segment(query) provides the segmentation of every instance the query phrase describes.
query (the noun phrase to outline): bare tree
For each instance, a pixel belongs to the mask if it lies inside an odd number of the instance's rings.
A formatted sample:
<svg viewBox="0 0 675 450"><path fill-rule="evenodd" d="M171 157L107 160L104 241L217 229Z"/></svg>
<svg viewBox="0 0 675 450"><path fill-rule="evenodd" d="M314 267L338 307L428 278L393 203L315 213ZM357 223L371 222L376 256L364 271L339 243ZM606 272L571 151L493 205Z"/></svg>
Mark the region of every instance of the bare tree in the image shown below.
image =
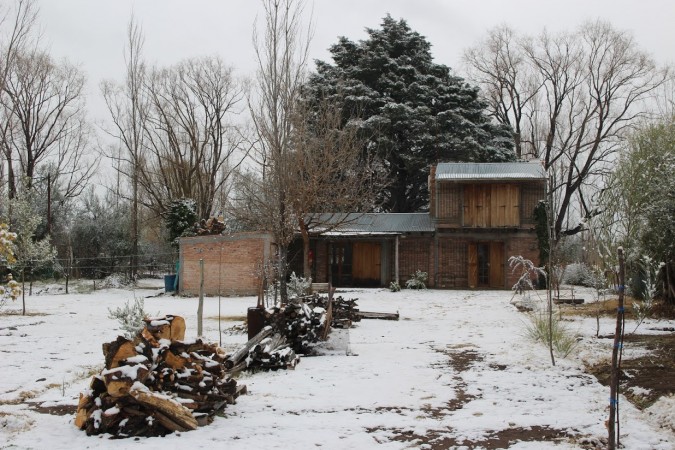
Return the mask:
<svg viewBox="0 0 675 450"><path fill-rule="evenodd" d="M324 100L313 107L304 103L297 109L293 125L293 149L284 161L289 203L297 220L297 226L303 241L303 257L304 277L311 278L311 268L309 264L310 235L324 233L343 225L356 216L343 213L370 211L374 210L377 195L385 184L382 171L374 170L374 156L362 153L365 139L358 136L359 120L355 119L343 125L341 109L337 106Z"/></svg>
<svg viewBox="0 0 675 450"><path fill-rule="evenodd" d="M190 198L196 201L198 216L203 218L212 213L215 198L225 184L229 181L230 175L243 161L247 153L241 133L232 120L239 111L239 103L243 99L244 89L221 59L214 57L189 59L169 68L151 70L145 86L149 102L148 115L144 124L145 137L143 154L139 157L138 166L139 184L144 193L143 200L145 205L158 214L164 213L170 200L181 198Z"/></svg>
<svg viewBox="0 0 675 450"><path fill-rule="evenodd" d="M653 60L640 49L629 34L614 29L607 23L596 21L584 25L573 33L549 34L545 32L535 38L518 36L508 29L500 28L492 31L484 43L466 52L466 60L474 72L480 74L479 81L486 92L497 120L511 124L522 137L522 143L531 146L533 155L541 160L551 176L554 206L553 215L554 241L579 231L583 228L571 214L576 207L581 218L595 214L589 196L596 192L601 180L609 171L619 144L626 138L626 131L648 113L644 104L667 78L667 71L658 69Z"/></svg>
<svg viewBox="0 0 675 450"><path fill-rule="evenodd" d="M287 301L286 276L288 246L293 238L297 223L289 203L286 168L286 161L293 149L293 123L302 85L305 81L308 59L308 47L311 36L311 23L305 31L302 27L303 2L299 0L262 0L265 12L261 35L255 29L253 39L257 61L257 97L249 101L258 147L256 159L260 166L261 175L259 179L265 186L256 197L267 203L265 207L269 212L264 214L265 228L273 233L278 249L278 268L282 301Z"/></svg>
<svg viewBox="0 0 675 450"><path fill-rule="evenodd" d="M18 189L31 189L39 173L38 168L49 168L51 181L62 189L62 198L73 198L80 194L95 171L97 161L88 159L90 128L85 118L83 89L84 77L78 69L66 62L55 63L49 55L38 49L16 53L4 81L4 88L0 103L3 125L0 136L0 144L7 160L10 174L8 178L10 198L16 195Z"/></svg>
<svg viewBox="0 0 675 450"><path fill-rule="evenodd" d="M139 249L139 164L141 159L144 142L144 132L148 114L149 103L143 89L146 75L146 67L142 57L144 39L143 32L133 16L127 27L127 41L124 56L126 67L126 76L123 84L117 84L111 81L104 81L101 85L101 90L113 123L114 128L107 133L117 139L125 154L110 155L116 162L116 167L118 175L122 174L131 181L131 204L132 274L136 274Z"/></svg>

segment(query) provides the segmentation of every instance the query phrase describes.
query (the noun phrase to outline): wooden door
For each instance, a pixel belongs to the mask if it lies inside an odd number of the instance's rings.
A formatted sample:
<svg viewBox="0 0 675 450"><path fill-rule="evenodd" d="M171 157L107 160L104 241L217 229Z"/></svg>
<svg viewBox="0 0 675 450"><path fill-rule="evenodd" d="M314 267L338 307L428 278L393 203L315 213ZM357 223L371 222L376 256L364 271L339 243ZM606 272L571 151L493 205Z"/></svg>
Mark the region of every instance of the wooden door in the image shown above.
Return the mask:
<svg viewBox="0 0 675 450"><path fill-rule="evenodd" d="M353 281L355 285L370 286L381 286L381 244L369 242L354 242L353 247L352 274Z"/></svg>
<svg viewBox="0 0 675 450"><path fill-rule="evenodd" d="M489 286L496 288L504 288L504 270L505 266L504 257L504 243L494 241L490 243L490 255Z"/></svg>
<svg viewBox="0 0 675 450"><path fill-rule="evenodd" d="M468 246L468 285L471 289L477 287L478 283L478 260L477 243L470 243Z"/></svg>

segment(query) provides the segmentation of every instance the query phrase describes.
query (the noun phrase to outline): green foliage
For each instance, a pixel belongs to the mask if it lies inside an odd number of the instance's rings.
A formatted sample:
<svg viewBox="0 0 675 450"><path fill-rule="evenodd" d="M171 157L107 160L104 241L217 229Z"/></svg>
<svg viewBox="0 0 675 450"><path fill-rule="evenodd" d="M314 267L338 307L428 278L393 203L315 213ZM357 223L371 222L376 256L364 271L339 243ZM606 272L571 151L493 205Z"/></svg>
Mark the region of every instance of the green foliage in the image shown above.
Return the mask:
<svg viewBox="0 0 675 450"><path fill-rule="evenodd" d="M174 248L178 248L178 238L180 237L193 235L191 229L198 220L196 203L193 199L182 198L171 202L167 211L164 216L166 227L169 233L169 242Z"/></svg>
<svg viewBox="0 0 675 450"><path fill-rule="evenodd" d="M133 304L128 302L122 307L118 307L114 309L108 308L108 317L119 321L120 327L124 332L124 337L131 340L135 337L137 333L141 331L145 325L144 319L148 317L144 310L144 301L142 297L135 297Z"/></svg>
<svg viewBox="0 0 675 450"><path fill-rule="evenodd" d="M422 36L411 29L404 20L397 21L386 15L379 29L367 29L368 39L355 43L343 37L330 48L334 64L318 61L316 73L312 75L304 93L305 97L317 104L325 100L340 106L345 115L344 121L356 121L366 143L364 150L376 153L380 169L392 183L382 192L377 204L382 204L385 211L398 212L420 211L428 206L428 188L427 181L429 166L439 161L470 161L481 162L514 160L514 155L511 129L507 126L494 124L485 112L486 104L479 97L478 88L469 85L461 78L452 74L449 67L434 63L430 52L431 44Z"/></svg>
<svg viewBox="0 0 675 450"><path fill-rule="evenodd" d="M552 346L554 351L558 357L566 358L577 346L578 342L577 337L567 328L560 317L561 316L553 315L550 321L548 314L534 313L529 316L530 321L526 326L526 336L534 342L549 343L549 335L552 340ZM553 331L550 334L549 330Z"/></svg>
<svg viewBox="0 0 675 450"><path fill-rule="evenodd" d="M661 266L662 265L647 256L643 256L640 261L643 276L642 280L643 288L641 297L643 301L634 301L632 305L633 310L636 320L635 332L645 319L651 317L657 290L656 276Z"/></svg>
<svg viewBox="0 0 675 450"><path fill-rule="evenodd" d="M4 223L0 223L0 266L1 266L15 262L13 251L13 244L17 236L16 234L9 231L9 227ZM21 289L16 281L14 281L11 274L8 274L7 285L0 285L0 308L8 299L15 300L21 295Z"/></svg>
<svg viewBox="0 0 675 450"><path fill-rule="evenodd" d="M428 279L428 273L418 270L416 272L410 275L410 279L406 280L406 288L411 289L426 289L426 283Z"/></svg>
<svg viewBox="0 0 675 450"><path fill-rule="evenodd" d="M550 247L548 225L548 218L546 204L544 201L540 201L534 210L535 224L535 229L539 250L539 254L540 264L545 264L548 259L550 252Z"/></svg>
<svg viewBox="0 0 675 450"><path fill-rule="evenodd" d="M394 281L392 281L389 286L389 290L392 292L397 292L401 291L401 287L399 283Z"/></svg>
<svg viewBox="0 0 675 450"><path fill-rule="evenodd" d="M666 263L662 273L669 269L671 284L674 283L672 273L675 266L675 176L675 118L667 118L658 123L643 127L634 134L628 146L623 149L615 170L608 183L609 187L603 191L600 201L607 222L611 224L611 231L606 238L611 242L607 246L613 249L622 245L627 251L627 270L633 282L631 288L638 293L642 290L640 258L644 255ZM675 299L668 297L669 288L663 293L672 303Z"/></svg>
<svg viewBox="0 0 675 450"><path fill-rule="evenodd" d="M14 254L15 262L10 264L10 268L14 271L32 275L41 271L48 271L59 270L56 260L56 250L51 244L48 237L37 239L36 234L37 230L42 221L42 217L36 210L36 205L38 201L36 193L32 189L21 193L11 201L11 219L12 228L16 234L16 238L14 242Z"/></svg>

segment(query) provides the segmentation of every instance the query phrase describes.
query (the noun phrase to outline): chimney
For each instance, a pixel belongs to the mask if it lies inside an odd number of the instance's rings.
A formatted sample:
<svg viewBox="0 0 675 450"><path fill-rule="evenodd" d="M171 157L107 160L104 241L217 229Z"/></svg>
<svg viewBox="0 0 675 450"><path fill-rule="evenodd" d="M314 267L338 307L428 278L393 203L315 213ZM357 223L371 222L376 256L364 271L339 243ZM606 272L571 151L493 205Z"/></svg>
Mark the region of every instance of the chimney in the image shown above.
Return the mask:
<svg viewBox="0 0 675 450"><path fill-rule="evenodd" d="M428 181L429 201L429 213L432 219L436 217L436 165L431 165L430 172Z"/></svg>

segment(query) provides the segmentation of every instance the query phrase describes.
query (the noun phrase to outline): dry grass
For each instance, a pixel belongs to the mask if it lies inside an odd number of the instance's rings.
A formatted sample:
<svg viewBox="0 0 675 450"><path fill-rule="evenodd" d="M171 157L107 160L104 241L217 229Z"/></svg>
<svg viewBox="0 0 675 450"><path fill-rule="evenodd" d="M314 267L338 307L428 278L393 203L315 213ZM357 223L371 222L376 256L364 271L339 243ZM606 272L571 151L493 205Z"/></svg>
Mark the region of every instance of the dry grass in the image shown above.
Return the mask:
<svg viewBox="0 0 675 450"><path fill-rule="evenodd" d="M617 312L618 304L618 298L614 298L603 301L583 304L574 306L566 305L560 307L560 312L562 316L569 316L596 317L598 314L598 308L600 317L615 317ZM675 307L658 302L654 304L651 317L658 319L671 319L675 318ZM633 303L637 300L627 295L624 299L624 315L626 319L635 319L633 308Z"/></svg>
<svg viewBox="0 0 675 450"><path fill-rule="evenodd" d="M221 315L220 320L224 322L244 322L248 319L247 318L246 316L225 316ZM212 315L214 316L208 316L204 318L207 320L219 320L219 317L216 315Z"/></svg>

